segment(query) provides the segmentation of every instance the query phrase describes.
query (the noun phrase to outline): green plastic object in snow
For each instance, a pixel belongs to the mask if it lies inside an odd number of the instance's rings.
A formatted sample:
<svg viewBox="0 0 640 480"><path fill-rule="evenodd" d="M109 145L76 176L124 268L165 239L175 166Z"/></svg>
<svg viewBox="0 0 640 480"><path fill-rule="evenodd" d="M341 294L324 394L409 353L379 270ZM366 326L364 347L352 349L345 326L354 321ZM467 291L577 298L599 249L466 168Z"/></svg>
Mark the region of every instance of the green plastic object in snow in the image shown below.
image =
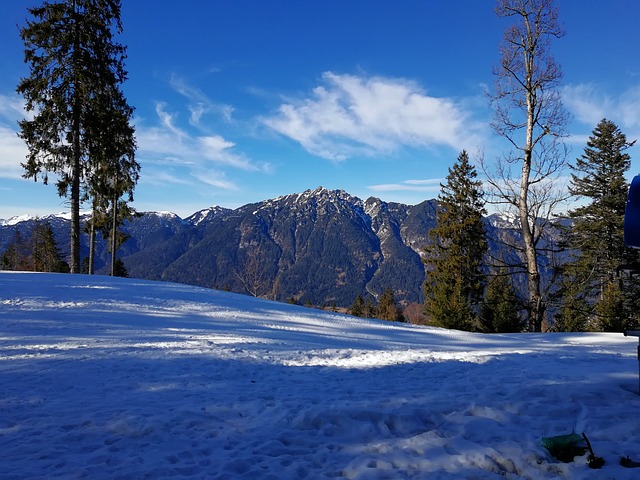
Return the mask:
<svg viewBox="0 0 640 480"><path fill-rule="evenodd" d="M542 444L549 452L552 456L563 462L572 462L575 456L583 455L587 450L583 436L576 433L561 435L550 437L546 437L542 439Z"/></svg>

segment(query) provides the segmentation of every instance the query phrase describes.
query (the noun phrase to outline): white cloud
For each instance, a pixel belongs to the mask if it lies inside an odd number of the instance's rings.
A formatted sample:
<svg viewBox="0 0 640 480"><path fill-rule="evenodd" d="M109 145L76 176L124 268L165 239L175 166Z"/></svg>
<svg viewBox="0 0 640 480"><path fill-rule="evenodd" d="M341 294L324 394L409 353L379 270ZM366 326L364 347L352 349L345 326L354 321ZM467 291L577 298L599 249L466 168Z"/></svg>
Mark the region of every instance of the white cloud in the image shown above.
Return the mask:
<svg viewBox="0 0 640 480"><path fill-rule="evenodd" d="M11 122L15 122L20 119L28 117L25 107L25 103L22 98L14 95L9 96L0 94L0 117Z"/></svg>
<svg viewBox="0 0 640 480"><path fill-rule="evenodd" d="M611 110L612 106L612 100L601 94L600 94L594 84L580 84L578 85L571 85L565 86L562 90L562 99L565 106L575 117L579 121L586 124L595 126L602 118L606 117L606 112Z"/></svg>
<svg viewBox="0 0 640 480"><path fill-rule="evenodd" d="M257 171L262 170L260 166L251 162L243 155L234 152L235 144L226 140L220 136L216 135L199 137L198 141L201 153L204 158L218 164L225 165L247 171Z"/></svg>
<svg viewBox="0 0 640 480"><path fill-rule="evenodd" d="M612 120L623 129L640 129L640 85L631 88L616 96L607 95L597 84L589 83L565 86L562 91L562 97L564 105L575 117L579 121L593 128L604 118Z"/></svg>
<svg viewBox="0 0 640 480"><path fill-rule="evenodd" d="M622 123L627 127L636 129L640 127L640 85L626 91L620 102L620 114Z"/></svg>
<svg viewBox="0 0 640 480"><path fill-rule="evenodd" d="M190 118L190 124L201 129L201 120L204 115L211 113L221 115L227 122L231 122L234 109L231 105L215 103L203 92L199 89L193 86L188 84L186 80L174 73L172 74L169 82L171 87L180 94L184 96L189 102L189 109L191 113Z"/></svg>
<svg viewBox="0 0 640 480"><path fill-rule="evenodd" d="M202 182L215 188L230 191L238 191L239 189L237 185L231 181L227 179L226 175L223 172L211 170L207 170L199 172L199 178Z"/></svg>
<svg viewBox="0 0 640 480"><path fill-rule="evenodd" d="M237 146L232 142L219 135L211 134L194 134L178 126L178 114L168 112L168 105L162 102L156 102L156 109L157 123L151 127L141 123L136 127L139 158L156 168L161 165L166 169L167 175L172 175L171 167L181 167L186 168L191 178L203 183L225 189L232 190L238 189L235 185L226 179L223 172L213 173L212 164L220 168L226 167L251 172L269 172L271 168L270 164L253 162L241 152L237 151Z"/></svg>
<svg viewBox="0 0 640 480"><path fill-rule="evenodd" d="M312 154L338 162L355 155L373 156L398 150L404 146L420 147L449 146L455 149L460 149L470 142L477 144L478 126L469 121L469 115L454 100L428 96L416 83L408 80L379 77L368 78L327 72L323 76L324 84L315 88L311 97L299 100L290 100L279 107L277 114L263 119L264 123L275 131L296 141Z"/></svg>
<svg viewBox="0 0 640 480"><path fill-rule="evenodd" d="M26 156L28 152L26 145L17 135L18 128L17 121L28 116L24 109L24 100L14 95L10 96L0 94L0 178L19 179L24 172L21 163L26 161Z"/></svg>
<svg viewBox="0 0 640 480"><path fill-rule="evenodd" d="M406 180L400 183L372 185L368 187L371 190L379 192L406 191L432 193L430 192L439 192L440 188L441 179L426 179L424 180Z"/></svg>
<svg viewBox="0 0 640 480"><path fill-rule="evenodd" d="M144 175L142 175L139 183L157 186L165 186L169 184L176 185L191 185L192 183L181 177L174 174L172 174L165 170L160 170L155 168L144 169Z"/></svg>
<svg viewBox="0 0 640 480"><path fill-rule="evenodd" d="M0 178L20 179L24 172L21 163L26 161L26 156L28 151L25 143L17 136L16 131L0 125Z"/></svg>

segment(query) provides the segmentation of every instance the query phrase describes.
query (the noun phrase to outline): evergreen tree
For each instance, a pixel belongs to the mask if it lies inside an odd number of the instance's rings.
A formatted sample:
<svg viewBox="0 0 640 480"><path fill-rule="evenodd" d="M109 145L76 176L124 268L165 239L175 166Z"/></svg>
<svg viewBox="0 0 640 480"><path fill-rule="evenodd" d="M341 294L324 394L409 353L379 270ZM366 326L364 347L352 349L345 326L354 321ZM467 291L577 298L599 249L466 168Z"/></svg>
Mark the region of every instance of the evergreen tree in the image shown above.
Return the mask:
<svg viewBox="0 0 640 480"><path fill-rule="evenodd" d="M112 272L112 276L123 277L128 277L128 272L124 263L121 259L116 259L115 264L115 266Z"/></svg>
<svg viewBox="0 0 640 480"><path fill-rule="evenodd" d="M633 145L613 122L603 118L594 129L581 157L577 159L571 176L570 193L590 201L568 213L572 223L565 241L573 256L564 268L564 299L561 326L601 330L621 329L627 318L636 314L632 309L624 306L634 303L638 293L638 283L634 277L620 277L617 270L622 264L637 263L638 253L624 245L624 218L628 185L624 175L630 167L630 157L626 150ZM613 315L621 315L616 321Z"/></svg>
<svg viewBox="0 0 640 480"><path fill-rule="evenodd" d="M34 229L32 235L32 251L31 255L34 271L43 272L56 272L61 273L69 271L68 265L63 260L56 242L53 230L50 224L47 222L43 224L37 224Z"/></svg>
<svg viewBox="0 0 640 480"><path fill-rule="evenodd" d="M402 311L397 306L393 292L389 287L382 294L378 303L377 314L377 318L384 320L395 321L403 321Z"/></svg>
<svg viewBox="0 0 640 480"><path fill-rule="evenodd" d="M580 332L592 330L590 324L591 308L583 295L580 294L580 285L571 280L569 275L564 279L564 283L561 287L562 300L559 311L554 320L553 330L560 332Z"/></svg>
<svg viewBox="0 0 640 480"><path fill-rule="evenodd" d="M458 157L457 161L449 171L445 184L441 184L441 192L438 197L437 225L428 233L432 244L425 249L426 255L424 260L429 265L425 285L425 311L431 317L433 324L448 328L471 330L476 328L478 312L484 289L485 277L481 269L484 256L488 249L483 218L485 213L483 196L475 168L470 164L467 152L463 150Z"/></svg>
<svg viewBox="0 0 640 480"><path fill-rule="evenodd" d="M480 317L481 319L481 330L488 333L512 333L521 332L524 326L519 313L521 302L518 297L512 282L512 277L505 275L495 275L488 282L484 301L482 305Z"/></svg>
<svg viewBox="0 0 640 480"><path fill-rule="evenodd" d="M628 322L629 312L626 311L623 289L621 285L622 282L611 281L606 284L595 307L596 325L599 330L611 332L622 332L630 326Z"/></svg>
<svg viewBox="0 0 640 480"><path fill-rule="evenodd" d="M109 251L111 254L111 276L124 276L116 274L117 266L117 262L116 253L118 249L131 236L120 229L124 222L131 220L139 214L123 200L118 201L115 196L111 204L111 209L109 213L111 220L109 227L103 231L103 236L109 237Z"/></svg>
<svg viewBox="0 0 640 480"><path fill-rule="evenodd" d="M34 227L29 238L25 239L19 230L15 230L14 239L8 246L2 256L1 261L2 270L49 272L69 272L68 265L63 260L58 248L53 231L49 223L37 223Z"/></svg>
<svg viewBox="0 0 640 480"><path fill-rule="evenodd" d="M108 235L111 255L111 274L114 275L117 249L126 239L119 230L125 220L131 220L137 213L128 203L133 201L133 193L139 177L140 166L135 159L135 146L134 130L130 123L133 110L127 103L119 90L114 89L110 94L103 94L100 99L104 106L94 112L94 124L102 126L98 139L91 142L91 177L88 183L88 193L93 198L93 216L96 220L94 227L93 217L91 227L102 231L105 239ZM127 200L122 199L123 195L128 195ZM94 234L91 246L93 248Z"/></svg>
<svg viewBox="0 0 640 480"><path fill-rule="evenodd" d="M368 297L365 302L365 303L362 316L366 318L376 318L377 314L377 308L371 297Z"/></svg>
<svg viewBox="0 0 640 480"><path fill-rule="evenodd" d="M50 172L58 176L57 186L59 195L70 198L71 214L70 271L78 274L80 266L80 207L82 200L82 187L97 171L96 162L103 162L105 157L95 153L107 151L112 146L132 143L125 137L133 131L112 127L111 122L121 127L122 120L130 117L130 110L118 88L126 78L124 67L125 47L113 41L113 33L122 31L119 0L59 0L45 2L41 7L29 8L29 12L33 18L19 31L25 46L25 62L29 65L30 75L20 81L17 90L26 98L26 111L34 113L33 118L21 120L19 136L27 143L28 152L24 177L40 179L47 185Z"/></svg>
<svg viewBox="0 0 640 480"><path fill-rule="evenodd" d="M1 262L2 270L9 271L30 271L31 269L29 258L28 246L23 237L20 230L16 229L14 235L14 239L7 247L2 256Z"/></svg>
<svg viewBox="0 0 640 480"><path fill-rule="evenodd" d="M350 311L351 315L359 317L363 317L364 315L365 304L364 300L360 294L358 294L353 303L350 309Z"/></svg>

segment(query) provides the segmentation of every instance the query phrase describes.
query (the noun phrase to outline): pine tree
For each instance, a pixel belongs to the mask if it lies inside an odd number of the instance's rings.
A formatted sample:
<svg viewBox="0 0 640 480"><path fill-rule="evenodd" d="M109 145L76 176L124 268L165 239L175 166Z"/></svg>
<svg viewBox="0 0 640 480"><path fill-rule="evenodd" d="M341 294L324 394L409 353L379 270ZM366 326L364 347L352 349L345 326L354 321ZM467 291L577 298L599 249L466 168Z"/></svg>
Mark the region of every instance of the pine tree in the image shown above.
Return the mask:
<svg viewBox="0 0 640 480"><path fill-rule="evenodd" d="M33 112L33 118L21 120L19 136L27 143L28 152L24 176L48 183L49 173L59 176L56 183L59 195L70 198L71 222L70 271L78 274L80 266L80 209L83 185L88 189L87 180L100 171L96 164L104 161L106 157L95 154L110 149L112 145L131 144L126 137L133 132L120 128L123 119L129 119L131 111L118 88L126 78L124 67L125 47L113 41L113 33L122 31L119 0L61 0L45 2L41 7L29 8L29 13L34 17L19 31L25 46L25 62L29 65L30 75L20 81L17 89L25 98L27 112ZM118 128L110 127L112 120Z"/></svg>
<svg viewBox="0 0 640 480"><path fill-rule="evenodd" d="M362 316L366 318L376 318L377 314L377 307L373 301L371 297L367 297L364 307Z"/></svg>
<svg viewBox="0 0 640 480"><path fill-rule="evenodd" d="M111 274L115 276L116 266L116 252L125 239L119 229L126 220L131 220L137 213L128 203L133 201L133 193L139 177L140 166L135 159L135 146L134 129L131 125L133 110L127 103L119 90L113 88L110 93L101 95L100 100L102 107L93 112L93 123L100 126L100 137L92 139L90 152L91 158L91 176L88 183L88 193L92 198L93 212L91 226L93 234L96 228L102 231L104 237L109 237L109 249L111 253ZM94 247L95 235L92 235L90 248ZM123 195L128 195L127 200L122 199Z"/></svg>
<svg viewBox="0 0 640 480"><path fill-rule="evenodd" d="M591 330L590 319L592 309L584 297L580 292L580 285L573 281L571 276L567 276L561 288L562 300L559 311L554 320L553 330L560 332L581 332Z"/></svg>
<svg viewBox="0 0 640 480"><path fill-rule="evenodd" d="M1 263L2 270L9 271L28 271L32 270L29 258L29 248L20 230L16 229L14 233L14 239L7 247L2 256Z"/></svg>
<svg viewBox="0 0 640 480"><path fill-rule="evenodd" d="M112 271L112 276L123 277L128 277L128 272L124 263L121 259L116 259L115 264L115 266Z"/></svg>
<svg viewBox="0 0 640 480"><path fill-rule="evenodd" d="M628 313L625 308L625 302L623 290L621 286L621 282L611 281L605 285L598 302L595 306L595 312L598 330L610 332L623 332L628 326L627 321Z"/></svg>
<svg viewBox="0 0 640 480"><path fill-rule="evenodd" d="M635 143L628 142L625 136L613 122L603 118L593 131L581 156L577 159L571 176L570 193L590 201L568 213L572 222L566 241L573 256L564 268L564 297L562 322L570 327L601 330L620 329L627 317L633 316L635 312L623 306L633 303L638 293L638 284L634 277L620 277L617 270L620 265L638 262L638 253L624 245L624 218L628 185L624 176L630 166L630 155L625 151ZM622 315L621 319L613 320L612 315Z"/></svg>
<svg viewBox="0 0 640 480"><path fill-rule="evenodd" d="M0 259L2 270L12 270L46 272L69 272L68 265L63 260L57 245L52 227L48 222L44 223L37 222L30 234L26 239L19 230L15 230L14 239L9 245Z"/></svg>
<svg viewBox="0 0 640 480"><path fill-rule="evenodd" d="M438 197L437 226L428 233L432 244L425 249L426 254L424 260L429 265L425 285L425 311L431 317L433 324L448 328L471 330L476 329L479 306L481 302L485 283L485 277L481 269L484 256L488 249L483 218L485 213L483 196L475 168L470 164L467 152L463 150L458 157L457 161L449 171L445 184L441 184L441 192Z"/></svg>
<svg viewBox="0 0 640 480"><path fill-rule="evenodd" d="M384 320L395 321L403 321L402 311L397 306L393 292L389 287L382 294L378 303L377 314L377 318Z"/></svg>
<svg viewBox="0 0 640 480"><path fill-rule="evenodd" d="M488 282L484 301L482 305L480 317L481 319L481 330L488 333L512 333L521 332L524 326L519 313L521 301L518 297L512 282L512 277L505 275L495 275Z"/></svg>
<svg viewBox="0 0 640 480"><path fill-rule="evenodd" d="M350 311L351 315L359 317L363 317L364 315L365 303L361 295L359 294L358 294L355 299L350 309Z"/></svg>
<svg viewBox="0 0 640 480"><path fill-rule="evenodd" d="M32 233L32 250L31 255L34 271L43 272L56 272L60 273L69 271L68 265L63 260L56 242L53 230L50 224L47 222L45 223L36 225Z"/></svg>

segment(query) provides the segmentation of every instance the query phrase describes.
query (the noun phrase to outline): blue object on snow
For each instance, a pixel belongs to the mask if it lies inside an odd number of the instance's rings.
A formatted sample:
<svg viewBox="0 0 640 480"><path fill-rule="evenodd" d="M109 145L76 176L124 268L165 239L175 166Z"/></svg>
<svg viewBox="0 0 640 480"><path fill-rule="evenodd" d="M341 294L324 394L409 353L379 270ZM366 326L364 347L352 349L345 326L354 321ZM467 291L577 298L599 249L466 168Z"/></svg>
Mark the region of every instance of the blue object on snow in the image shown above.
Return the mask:
<svg viewBox="0 0 640 480"><path fill-rule="evenodd" d="M624 240L626 245L633 248L640 248L640 175L636 175L633 179L630 186L628 194L625 212L624 227Z"/></svg>

